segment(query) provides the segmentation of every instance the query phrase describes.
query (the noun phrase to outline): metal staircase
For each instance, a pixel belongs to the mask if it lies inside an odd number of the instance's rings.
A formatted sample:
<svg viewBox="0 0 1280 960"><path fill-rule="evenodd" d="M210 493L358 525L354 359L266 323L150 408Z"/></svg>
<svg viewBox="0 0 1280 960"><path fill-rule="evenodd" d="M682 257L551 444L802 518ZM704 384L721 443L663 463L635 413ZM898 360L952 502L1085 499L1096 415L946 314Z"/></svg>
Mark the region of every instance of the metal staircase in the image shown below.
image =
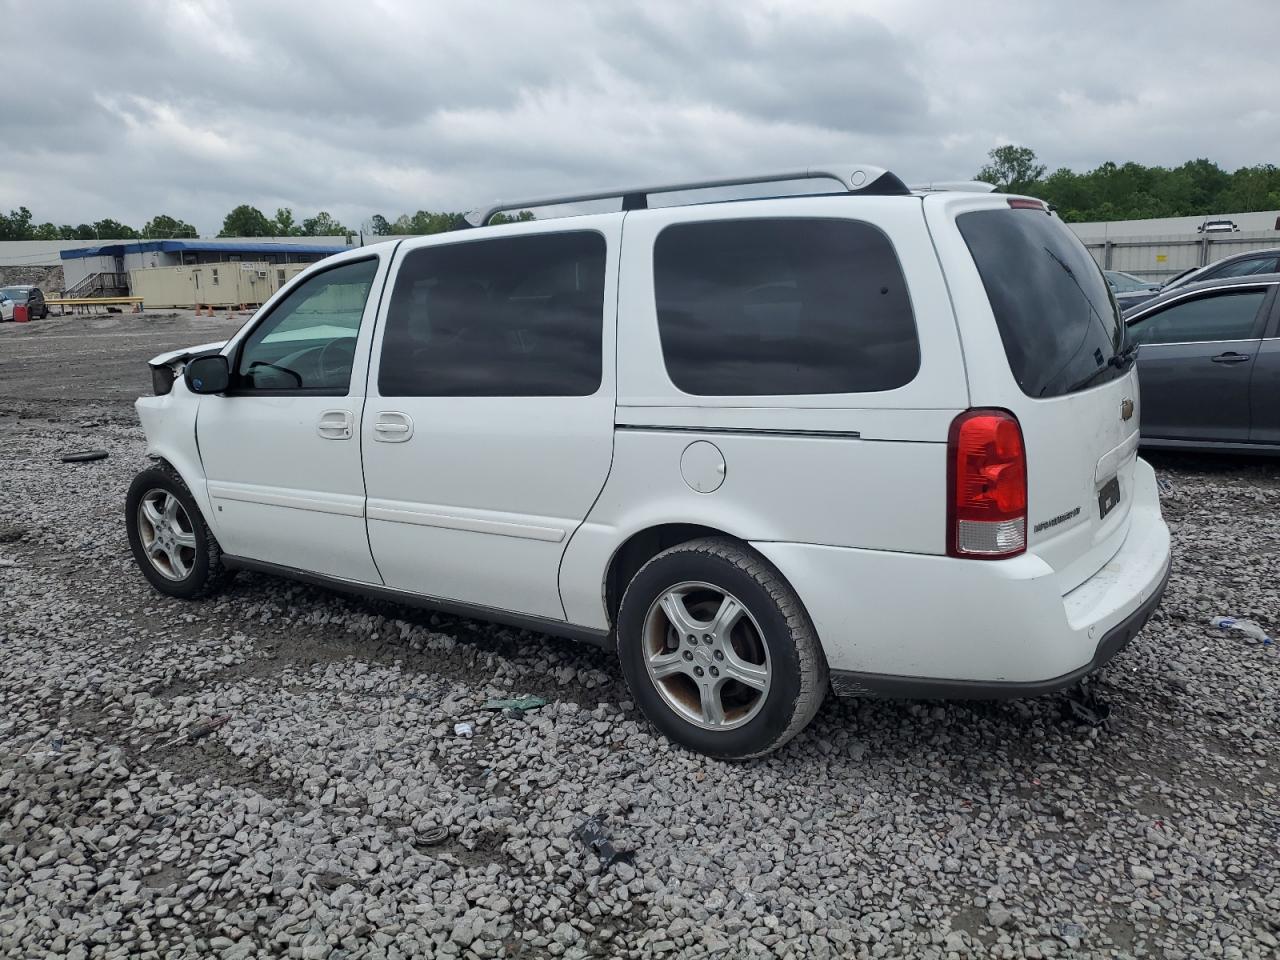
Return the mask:
<svg viewBox="0 0 1280 960"><path fill-rule="evenodd" d="M116 297L129 295L129 277L127 273L116 272L99 272L88 275L63 292L63 298Z"/></svg>

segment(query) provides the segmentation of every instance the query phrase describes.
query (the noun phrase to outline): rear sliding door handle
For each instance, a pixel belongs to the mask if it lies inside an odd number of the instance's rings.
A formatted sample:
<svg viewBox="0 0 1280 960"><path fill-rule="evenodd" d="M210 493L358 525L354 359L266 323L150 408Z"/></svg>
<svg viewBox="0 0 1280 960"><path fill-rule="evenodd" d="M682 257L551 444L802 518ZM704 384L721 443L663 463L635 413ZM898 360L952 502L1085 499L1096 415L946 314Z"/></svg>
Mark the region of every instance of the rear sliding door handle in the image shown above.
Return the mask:
<svg viewBox="0 0 1280 960"><path fill-rule="evenodd" d="M317 428L318 434L324 439L343 440L350 439L352 435L353 421L352 413L346 410L329 410L321 413Z"/></svg>
<svg viewBox="0 0 1280 960"><path fill-rule="evenodd" d="M1214 363L1227 363L1229 364L1247 362L1250 358L1250 354L1243 354L1232 351L1228 351L1211 358Z"/></svg>
<svg viewBox="0 0 1280 960"><path fill-rule="evenodd" d="M388 411L379 414L373 428L376 441L385 442L405 442L412 436L413 426L411 418L405 413Z"/></svg>

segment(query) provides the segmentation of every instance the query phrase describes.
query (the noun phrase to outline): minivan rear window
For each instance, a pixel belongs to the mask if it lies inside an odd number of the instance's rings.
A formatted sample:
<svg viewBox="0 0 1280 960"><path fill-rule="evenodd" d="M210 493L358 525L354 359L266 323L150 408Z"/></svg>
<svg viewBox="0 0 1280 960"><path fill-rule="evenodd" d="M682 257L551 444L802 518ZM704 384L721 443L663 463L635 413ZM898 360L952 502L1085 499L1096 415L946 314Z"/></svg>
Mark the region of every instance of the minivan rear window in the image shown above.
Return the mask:
<svg viewBox="0 0 1280 960"><path fill-rule="evenodd" d="M1012 372L1024 393L1033 397L1061 396L1103 383L1124 374L1126 365L1109 362L1125 348L1125 331L1121 313L1099 268L1077 238L1060 220L1037 209L991 209L959 214L956 222L980 273Z"/></svg>
<svg viewBox="0 0 1280 960"><path fill-rule="evenodd" d="M860 221L810 218L720 220L675 224L661 230L654 247L655 294L660 338L667 372L675 386L687 394L706 396L749 396L877 392L901 387L914 378L920 366L920 349L906 281L889 238L876 227Z"/></svg>

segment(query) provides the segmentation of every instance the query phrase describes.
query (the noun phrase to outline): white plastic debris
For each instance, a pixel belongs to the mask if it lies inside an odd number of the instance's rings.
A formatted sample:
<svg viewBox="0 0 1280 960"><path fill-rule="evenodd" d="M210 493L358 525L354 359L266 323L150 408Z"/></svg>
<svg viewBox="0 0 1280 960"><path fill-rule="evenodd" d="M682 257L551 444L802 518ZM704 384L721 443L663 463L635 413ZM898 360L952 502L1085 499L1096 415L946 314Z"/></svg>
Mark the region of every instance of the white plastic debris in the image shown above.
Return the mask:
<svg viewBox="0 0 1280 960"><path fill-rule="evenodd" d="M1210 624L1226 632L1234 633L1267 645L1271 644L1273 640L1258 623L1252 620L1225 616L1216 616L1211 619Z"/></svg>
<svg viewBox="0 0 1280 960"><path fill-rule="evenodd" d="M472 737L474 730L473 724L469 722L460 722L454 724L454 731L455 735L466 738Z"/></svg>

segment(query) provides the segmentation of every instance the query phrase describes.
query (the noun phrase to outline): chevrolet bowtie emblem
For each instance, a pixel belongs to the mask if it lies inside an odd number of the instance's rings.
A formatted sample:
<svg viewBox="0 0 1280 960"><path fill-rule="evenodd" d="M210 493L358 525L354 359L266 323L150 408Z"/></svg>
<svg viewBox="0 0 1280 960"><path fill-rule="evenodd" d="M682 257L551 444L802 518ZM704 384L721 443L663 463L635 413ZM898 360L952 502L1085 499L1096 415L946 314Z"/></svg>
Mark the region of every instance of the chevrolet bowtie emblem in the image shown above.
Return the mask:
<svg viewBox="0 0 1280 960"><path fill-rule="evenodd" d="M1133 417L1134 411L1134 402L1128 398L1122 400L1120 409L1122 420L1127 421Z"/></svg>

